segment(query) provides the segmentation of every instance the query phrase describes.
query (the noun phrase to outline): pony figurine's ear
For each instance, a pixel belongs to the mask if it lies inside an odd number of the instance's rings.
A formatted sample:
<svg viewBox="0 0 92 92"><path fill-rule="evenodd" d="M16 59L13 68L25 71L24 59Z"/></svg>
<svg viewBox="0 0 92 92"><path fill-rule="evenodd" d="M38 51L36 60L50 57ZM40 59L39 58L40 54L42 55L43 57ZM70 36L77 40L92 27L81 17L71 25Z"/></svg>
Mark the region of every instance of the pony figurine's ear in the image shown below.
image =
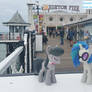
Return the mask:
<svg viewBox="0 0 92 92"><path fill-rule="evenodd" d="M47 46L46 51L47 55L48 55L51 48L51 46L49 44L48 47Z"/></svg>
<svg viewBox="0 0 92 92"><path fill-rule="evenodd" d="M80 43L79 45L80 49L83 49L83 47Z"/></svg>

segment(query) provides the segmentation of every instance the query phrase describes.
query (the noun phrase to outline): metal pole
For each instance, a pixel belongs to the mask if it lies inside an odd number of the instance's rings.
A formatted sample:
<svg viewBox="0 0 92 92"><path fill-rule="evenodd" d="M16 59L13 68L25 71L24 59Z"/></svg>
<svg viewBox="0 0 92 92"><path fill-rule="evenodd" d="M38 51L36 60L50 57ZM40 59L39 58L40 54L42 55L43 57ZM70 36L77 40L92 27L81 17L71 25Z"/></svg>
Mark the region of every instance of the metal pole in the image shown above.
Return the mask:
<svg viewBox="0 0 92 92"><path fill-rule="evenodd" d="M33 43L31 41L31 33L29 33L29 72L32 72L32 57L33 59L32 54L32 45Z"/></svg>
<svg viewBox="0 0 92 92"><path fill-rule="evenodd" d="M39 29L39 1L37 1L37 10L38 22L38 34L40 30Z"/></svg>
<svg viewBox="0 0 92 92"><path fill-rule="evenodd" d="M27 52L28 54L27 49L27 41L28 35L26 34L24 34L24 40L25 52L25 62L24 60L25 64L25 73L27 73Z"/></svg>
<svg viewBox="0 0 92 92"><path fill-rule="evenodd" d="M57 29L58 23L57 19L58 21L58 11L56 14L56 31Z"/></svg>
<svg viewBox="0 0 92 92"><path fill-rule="evenodd" d="M46 11L44 9L44 22L45 20L44 25L44 31L47 35L46 24Z"/></svg>
<svg viewBox="0 0 92 92"><path fill-rule="evenodd" d="M79 40L79 27L77 23L77 40Z"/></svg>

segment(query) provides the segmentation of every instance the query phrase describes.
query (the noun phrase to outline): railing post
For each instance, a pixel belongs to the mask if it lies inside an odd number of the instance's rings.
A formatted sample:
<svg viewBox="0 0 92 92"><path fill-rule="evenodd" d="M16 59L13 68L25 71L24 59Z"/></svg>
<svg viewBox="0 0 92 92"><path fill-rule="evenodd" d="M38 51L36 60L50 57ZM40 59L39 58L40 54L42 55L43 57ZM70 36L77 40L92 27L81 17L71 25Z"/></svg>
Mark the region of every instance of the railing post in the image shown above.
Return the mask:
<svg viewBox="0 0 92 92"><path fill-rule="evenodd" d="M24 42L25 54L25 61L24 59L25 65L25 73L27 73L27 52L28 54L27 49L27 42L28 34L24 34Z"/></svg>
<svg viewBox="0 0 92 92"><path fill-rule="evenodd" d="M31 36L31 31L29 34L29 72L31 72L32 68L32 49L31 46L32 48Z"/></svg>

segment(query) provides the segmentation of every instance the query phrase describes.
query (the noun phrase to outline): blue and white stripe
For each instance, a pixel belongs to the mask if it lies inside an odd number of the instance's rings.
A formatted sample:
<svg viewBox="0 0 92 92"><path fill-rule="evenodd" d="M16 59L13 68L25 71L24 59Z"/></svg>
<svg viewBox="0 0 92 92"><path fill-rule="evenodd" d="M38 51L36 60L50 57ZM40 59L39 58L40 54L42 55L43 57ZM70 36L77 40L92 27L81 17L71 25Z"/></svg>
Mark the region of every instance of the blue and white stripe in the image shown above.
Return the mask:
<svg viewBox="0 0 92 92"><path fill-rule="evenodd" d="M92 0L84 0L83 3L83 8L86 9L92 9Z"/></svg>

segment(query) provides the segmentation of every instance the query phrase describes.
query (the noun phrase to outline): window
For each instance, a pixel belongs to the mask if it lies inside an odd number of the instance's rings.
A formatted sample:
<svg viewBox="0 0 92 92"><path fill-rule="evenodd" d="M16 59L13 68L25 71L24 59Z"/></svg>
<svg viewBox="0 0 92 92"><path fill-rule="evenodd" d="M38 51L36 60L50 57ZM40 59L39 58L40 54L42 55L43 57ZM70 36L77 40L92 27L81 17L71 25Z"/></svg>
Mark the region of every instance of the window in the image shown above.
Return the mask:
<svg viewBox="0 0 92 92"><path fill-rule="evenodd" d="M60 21L63 21L63 18L61 16Z"/></svg>
<svg viewBox="0 0 92 92"><path fill-rule="evenodd" d="M70 21L73 21L73 18L70 18Z"/></svg>
<svg viewBox="0 0 92 92"><path fill-rule="evenodd" d="M82 18L81 16L80 20L84 19Z"/></svg>
<svg viewBox="0 0 92 92"><path fill-rule="evenodd" d="M51 17L50 16L49 21L53 21L53 17Z"/></svg>

